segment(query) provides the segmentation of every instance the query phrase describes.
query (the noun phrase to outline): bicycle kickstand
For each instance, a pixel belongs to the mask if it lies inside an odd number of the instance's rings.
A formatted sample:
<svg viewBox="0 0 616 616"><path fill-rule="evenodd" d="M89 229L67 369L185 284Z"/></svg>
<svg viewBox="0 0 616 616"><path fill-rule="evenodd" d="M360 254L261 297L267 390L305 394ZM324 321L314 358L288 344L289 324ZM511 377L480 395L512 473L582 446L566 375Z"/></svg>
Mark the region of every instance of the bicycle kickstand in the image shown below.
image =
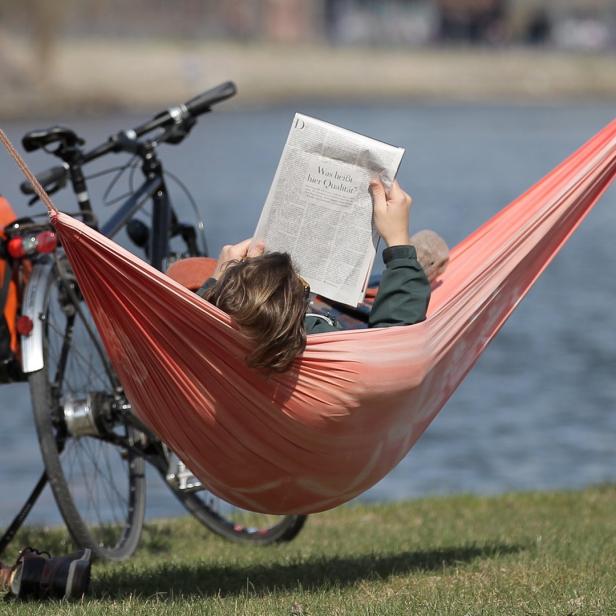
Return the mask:
<svg viewBox="0 0 616 616"><path fill-rule="evenodd" d="M2 555L18 531L25 521L32 508L38 499L41 493L48 481L48 477L46 471L44 471L35 486L30 495L16 516L0 538L0 556Z"/></svg>

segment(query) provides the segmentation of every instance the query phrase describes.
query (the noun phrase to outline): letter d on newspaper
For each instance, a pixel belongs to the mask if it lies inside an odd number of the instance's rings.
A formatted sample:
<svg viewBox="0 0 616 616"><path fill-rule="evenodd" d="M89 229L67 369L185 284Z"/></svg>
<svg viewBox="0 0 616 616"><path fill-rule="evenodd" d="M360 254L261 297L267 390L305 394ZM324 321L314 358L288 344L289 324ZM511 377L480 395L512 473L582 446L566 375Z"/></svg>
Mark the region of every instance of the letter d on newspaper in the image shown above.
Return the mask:
<svg viewBox="0 0 616 616"><path fill-rule="evenodd" d="M355 306L362 301L379 239L372 222L372 204L368 189L370 180L378 175L387 187L392 184L405 150L301 114L296 113L255 233L255 240L264 240L267 251L288 252L302 277L307 280L313 292L335 301Z"/></svg>

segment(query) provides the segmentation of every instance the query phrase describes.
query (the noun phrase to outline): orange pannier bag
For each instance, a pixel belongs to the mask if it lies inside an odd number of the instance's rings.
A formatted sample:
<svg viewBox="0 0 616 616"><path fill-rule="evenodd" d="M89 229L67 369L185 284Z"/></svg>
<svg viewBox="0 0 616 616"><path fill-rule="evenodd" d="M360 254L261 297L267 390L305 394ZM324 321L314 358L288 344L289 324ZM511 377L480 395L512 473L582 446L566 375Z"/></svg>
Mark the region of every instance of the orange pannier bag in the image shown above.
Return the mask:
<svg viewBox="0 0 616 616"><path fill-rule="evenodd" d="M3 338L0 341L0 362L9 359L9 350L17 354L19 347L19 337L16 330L16 320L21 298L19 295L15 272L10 273L7 262L3 259L0 259L0 293L6 283L7 285L3 311L4 323L0 317L0 336ZM5 226L14 221L17 217L10 204L6 198L0 195L0 237L3 241L6 237L4 231ZM9 345L7 345L4 338L8 338ZM10 280L6 281L6 276L10 276Z"/></svg>

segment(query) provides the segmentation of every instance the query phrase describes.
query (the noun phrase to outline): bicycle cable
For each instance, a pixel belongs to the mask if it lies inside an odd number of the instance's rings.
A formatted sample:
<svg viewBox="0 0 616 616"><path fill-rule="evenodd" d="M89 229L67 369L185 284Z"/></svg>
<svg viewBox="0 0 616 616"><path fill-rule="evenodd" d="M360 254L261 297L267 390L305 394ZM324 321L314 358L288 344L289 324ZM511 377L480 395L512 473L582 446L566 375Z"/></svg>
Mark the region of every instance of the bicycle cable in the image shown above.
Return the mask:
<svg viewBox="0 0 616 616"><path fill-rule="evenodd" d="M192 209L195 219L195 228L199 235L205 256L208 254L207 245L207 241L205 233L205 223L196 201L186 185L182 182L178 176L164 168L163 171L163 176L168 177L179 187L186 197ZM133 194L135 190L134 179L138 165L134 164L130 170L128 178L129 190L127 194Z"/></svg>
<svg viewBox="0 0 616 616"><path fill-rule="evenodd" d="M174 173L164 170L163 173L175 182L178 187L183 191L194 213L196 221L196 228L199 233L205 254L207 254L207 243L205 233L205 223L200 212L196 201L185 184Z"/></svg>
<svg viewBox="0 0 616 616"><path fill-rule="evenodd" d="M110 199L109 196L115 186L116 186L127 169L131 168L131 170L137 167L138 160L138 156L133 156L123 165L115 166L85 176L87 180L95 179L113 173L115 173L108 185L102 197L103 206L108 207L120 202L126 199L132 194L132 190Z"/></svg>

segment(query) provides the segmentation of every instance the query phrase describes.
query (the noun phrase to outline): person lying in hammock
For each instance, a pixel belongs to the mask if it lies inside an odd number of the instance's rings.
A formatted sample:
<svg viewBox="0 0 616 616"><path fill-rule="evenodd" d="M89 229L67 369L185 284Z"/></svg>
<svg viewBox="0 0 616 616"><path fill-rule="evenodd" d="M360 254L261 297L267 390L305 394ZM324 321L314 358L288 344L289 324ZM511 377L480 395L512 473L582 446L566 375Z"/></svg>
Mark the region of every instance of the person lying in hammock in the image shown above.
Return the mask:
<svg viewBox="0 0 616 616"><path fill-rule="evenodd" d="M278 252L266 253L262 242L251 246L251 238L237 244L223 247L213 274L196 293L234 318L240 328L254 343L254 348L247 357L247 363L252 367L281 372L289 368L293 360L305 350L306 334L324 333L341 329L339 325L326 317L308 312L310 288L297 273L288 254ZM373 180L370 185L373 207L374 222L377 230L387 245L383 252L385 268L369 318L369 327L385 327L415 324L425 319L430 296L430 283L417 258L416 251L409 241L409 216L412 199L395 181L388 192L379 180Z"/></svg>

